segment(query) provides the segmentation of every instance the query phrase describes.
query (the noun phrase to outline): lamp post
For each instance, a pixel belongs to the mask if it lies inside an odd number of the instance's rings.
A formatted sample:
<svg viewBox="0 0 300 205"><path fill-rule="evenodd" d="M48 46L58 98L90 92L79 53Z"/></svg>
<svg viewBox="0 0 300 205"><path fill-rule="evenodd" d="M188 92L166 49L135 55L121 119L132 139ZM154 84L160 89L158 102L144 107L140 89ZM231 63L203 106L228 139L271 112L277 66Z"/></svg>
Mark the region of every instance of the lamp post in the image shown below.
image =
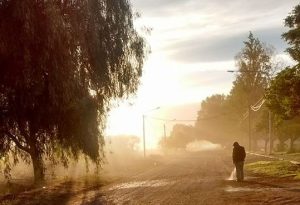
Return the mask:
<svg viewBox="0 0 300 205"><path fill-rule="evenodd" d="M146 141L145 136L146 138L145 127L145 119L146 117L145 112L142 117L143 123L143 149L144 157L146 157ZM156 107L156 108L148 110L147 112L146 110L146 113L156 110L160 109L160 107Z"/></svg>
<svg viewBox="0 0 300 205"><path fill-rule="evenodd" d="M269 139L269 154L271 154L272 150L271 139L272 141L272 114L270 108L268 111L268 121L269 125L268 127L269 131L268 135ZM269 74L270 73L268 73L264 71L251 71L229 70L226 72L235 73L233 72L248 73L246 72L253 73L260 73L265 74L268 79L269 83L271 82L271 78ZM251 151L251 123L250 116L251 108L251 104L249 102L248 108L249 115L248 116L248 123L249 141L249 151ZM249 100L247 101L250 102L250 91L248 94Z"/></svg>

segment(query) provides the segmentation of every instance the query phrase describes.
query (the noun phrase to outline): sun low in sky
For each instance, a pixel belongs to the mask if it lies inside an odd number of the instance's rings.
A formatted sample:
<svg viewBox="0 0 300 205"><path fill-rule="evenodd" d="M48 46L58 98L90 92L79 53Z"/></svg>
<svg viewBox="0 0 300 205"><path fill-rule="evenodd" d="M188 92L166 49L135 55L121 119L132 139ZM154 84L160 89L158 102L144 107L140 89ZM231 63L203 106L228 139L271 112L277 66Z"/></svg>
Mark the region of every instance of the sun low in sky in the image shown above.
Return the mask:
<svg viewBox="0 0 300 205"><path fill-rule="evenodd" d="M163 125L166 124L168 134L171 130L174 122L156 120L150 117L156 117L166 119L196 119L201 101L212 94L228 94L235 76L225 71L235 69L234 57L241 49L250 31L263 42L271 45L276 49L277 57L288 64L290 60L284 51L288 45L281 39L281 35L285 30L283 20L298 2L297 0L282 1L278 0L230 0L226 1L216 0L131 0L133 9L142 15L135 23L138 28L147 27L152 29L151 34L146 37L152 51L145 64L141 85L136 96L121 102L110 112L106 132L108 136L125 134L130 135L142 136L142 114L148 116L146 123L147 148L155 148L159 140L163 135ZM148 111L159 106L160 109L149 112Z"/></svg>

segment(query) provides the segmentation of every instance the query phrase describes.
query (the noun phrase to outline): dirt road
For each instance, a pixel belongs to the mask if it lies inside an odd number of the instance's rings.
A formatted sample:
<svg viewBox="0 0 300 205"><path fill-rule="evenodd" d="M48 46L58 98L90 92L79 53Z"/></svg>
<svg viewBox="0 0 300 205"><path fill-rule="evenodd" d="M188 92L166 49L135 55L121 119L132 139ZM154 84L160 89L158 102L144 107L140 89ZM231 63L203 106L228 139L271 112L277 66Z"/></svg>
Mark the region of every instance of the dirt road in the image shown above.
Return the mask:
<svg viewBox="0 0 300 205"><path fill-rule="evenodd" d="M232 164L230 154L221 151L215 152L204 152L171 157L165 160L163 164L144 172L117 183L112 184L103 188L102 191L103 197L108 204L204 204L292 204L300 204L300 189L299 182L292 182L288 180L256 177L247 175L245 182L241 183L227 180L232 169ZM255 160L251 155L248 160Z"/></svg>
<svg viewBox="0 0 300 205"><path fill-rule="evenodd" d="M25 192L15 196L9 196L5 199L0 204L52 204L73 205L86 204L90 205L103 204L160 204L165 205L172 204L201 204L225 205L244 204L300 204L300 182L287 179L268 178L250 175L246 172L246 181L242 183L227 180L233 168L230 155L230 152L220 151L214 151L210 152L203 152L178 155L174 155L155 160L149 160L152 164L145 170L140 170L138 174L125 176L124 173L118 173L124 177L104 186L81 183L71 183L62 184L35 191ZM248 162L258 160L257 156L247 156Z"/></svg>

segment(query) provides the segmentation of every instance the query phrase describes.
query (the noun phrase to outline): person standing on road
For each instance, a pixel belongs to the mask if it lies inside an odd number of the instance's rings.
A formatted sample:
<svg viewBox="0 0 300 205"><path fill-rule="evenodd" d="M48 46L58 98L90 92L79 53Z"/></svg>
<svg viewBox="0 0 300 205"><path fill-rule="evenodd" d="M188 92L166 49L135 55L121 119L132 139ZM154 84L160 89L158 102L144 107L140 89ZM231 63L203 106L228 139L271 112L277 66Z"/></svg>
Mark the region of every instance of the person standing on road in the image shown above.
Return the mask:
<svg viewBox="0 0 300 205"><path fill-rule="evenodd" d="M244 165L244 161L246 156L245 148L242 146L240 146L238 142L234 142L233 147L234 147L233 150L232 156L233 162L236 168L236 173L237 181L239 182L244 180L244 173L243 169Z"/></svg>

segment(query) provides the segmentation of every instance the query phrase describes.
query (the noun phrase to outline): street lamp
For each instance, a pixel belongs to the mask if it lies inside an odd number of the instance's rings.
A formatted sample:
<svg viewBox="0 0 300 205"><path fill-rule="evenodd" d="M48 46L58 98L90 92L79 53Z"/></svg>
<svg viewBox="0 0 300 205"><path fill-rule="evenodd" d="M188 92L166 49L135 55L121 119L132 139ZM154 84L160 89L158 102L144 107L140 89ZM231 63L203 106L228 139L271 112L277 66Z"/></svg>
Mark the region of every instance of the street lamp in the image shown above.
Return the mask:
<svg viewBox="0 0 300 205"><path fill-rule="evenodd" d="M269 120L269 134L268 132L269 138L269 154L271 154L272 148L271 142L272 134L272 117L271 119L272 114L270 109L268 110ZM249 71L231 70L227 70L227 72L232 73L238 72L243 73L241 72L248 73L260 73L265 74L268 79L269 83L271 82L271 78L269 74L270 73L268 73L264 71ZM248 119L248 123L249 141L249 151L251 151L251 122L250 118L251 106L249 103L248 110L249 114ZM249 100L250 98L250 91L248 94Z"/></svg>
<svg viewBox="0 0 300 205"><path fill-rule="evenodd" d="M146 118L145 112L142 117L143 123L143 146L144 158L146 155L146 149L145 134L145 116ZM156 108L151 109L147 111L146 112L146 113L156 110L160 109L160 107L156 107Z"/></svg>

